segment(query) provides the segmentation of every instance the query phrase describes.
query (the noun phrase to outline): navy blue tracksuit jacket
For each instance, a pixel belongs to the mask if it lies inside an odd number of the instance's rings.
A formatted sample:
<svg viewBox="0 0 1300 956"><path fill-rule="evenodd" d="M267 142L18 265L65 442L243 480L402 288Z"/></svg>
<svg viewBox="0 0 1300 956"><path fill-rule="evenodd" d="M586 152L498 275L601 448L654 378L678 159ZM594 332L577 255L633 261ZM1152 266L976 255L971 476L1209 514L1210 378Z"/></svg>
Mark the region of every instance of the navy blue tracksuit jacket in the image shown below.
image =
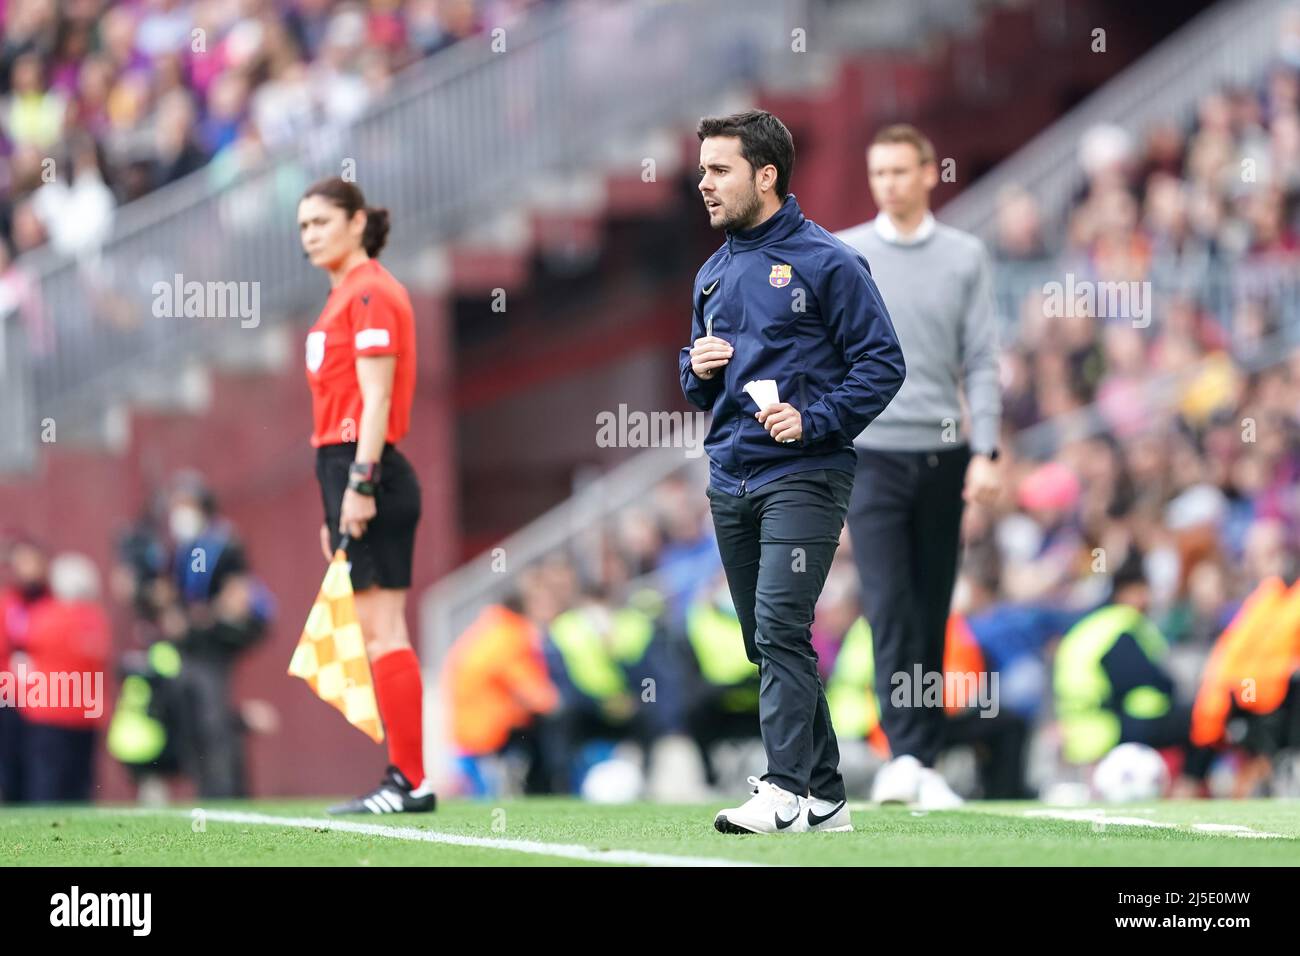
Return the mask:
<svg viewBox="0 0 1300 956"><path fill-rule="evenodd" d="M793 193L787 195L779 211L754 229L727 233L725 243L701 267L694 282L691 344L706 333L707 319L712 318L712 333L735 348L730 361L709 380L700 379L691 369L689 344L679 355L680 377L686 399L714 416L704 444L710 460L711 486L739 497L777 478L800 471L831 468L855 473L854 438L887 407L905 379L905 363L892 323L864 257L803 215ZM789 446L774 440L754 416L758 409L743 387L755 379L775 379L781 399L801 412L803 437Z"/></svg>

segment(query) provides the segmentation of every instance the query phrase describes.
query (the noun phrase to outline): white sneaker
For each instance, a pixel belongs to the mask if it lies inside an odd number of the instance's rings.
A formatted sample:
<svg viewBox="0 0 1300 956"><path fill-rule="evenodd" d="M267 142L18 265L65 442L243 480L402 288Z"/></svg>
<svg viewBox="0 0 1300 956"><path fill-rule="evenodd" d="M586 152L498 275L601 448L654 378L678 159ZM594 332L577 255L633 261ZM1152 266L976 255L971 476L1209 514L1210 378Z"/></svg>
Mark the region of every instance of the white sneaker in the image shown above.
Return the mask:
<svg viewBox="0 0 1300 956"><path fill-rule="evenodd" d="M762 834L801 832L805 824L803 818L804 798L751 775L747 780L754 789L754 795L745 803L739 807L721 810L715 818L714 825L719 832L733 834L755 833Z"/></svg>
<svg viewBox="0 0 1300 956"><path fill-rule="evenodd" d="M805 799L804 832L851 832L854 828L850 819L850 813L845 800L832 801L811 797Z"/></svg>
<svg viewBox="0 0 1300 956"><path fill-rule="evenodd" d="M879 769L873 782L871 794L871 801L878 804L893 803L913 803L918 799L923 766L914 755L902 755L891 760Z"/></svg>
<svg viewBox="0 0 1300 956"><path fill-rule="evenodd" d="M953 791L941 774L931 768L922 768L920 772L920 781L917 800L915 804L918 809L929 810L945 810L962 806L965 802L962 797Z"/></svg>

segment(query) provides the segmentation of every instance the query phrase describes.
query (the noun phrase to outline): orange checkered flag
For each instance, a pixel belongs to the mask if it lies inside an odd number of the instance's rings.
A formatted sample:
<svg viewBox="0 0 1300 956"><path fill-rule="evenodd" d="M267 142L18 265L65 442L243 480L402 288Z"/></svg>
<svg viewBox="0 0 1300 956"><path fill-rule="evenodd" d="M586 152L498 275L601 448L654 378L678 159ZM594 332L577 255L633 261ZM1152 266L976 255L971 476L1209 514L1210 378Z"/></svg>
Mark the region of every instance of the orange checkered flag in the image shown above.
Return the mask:
<svg viewBox="0 0 1300 956"><path fill-rule="evenodd" d="M347 720L378 743L385 739L361 630L357 619L346 554L349 538L344 536L340 548L335 552L290 663L288 673L305 680L318 697L341 711Z"/></svg>

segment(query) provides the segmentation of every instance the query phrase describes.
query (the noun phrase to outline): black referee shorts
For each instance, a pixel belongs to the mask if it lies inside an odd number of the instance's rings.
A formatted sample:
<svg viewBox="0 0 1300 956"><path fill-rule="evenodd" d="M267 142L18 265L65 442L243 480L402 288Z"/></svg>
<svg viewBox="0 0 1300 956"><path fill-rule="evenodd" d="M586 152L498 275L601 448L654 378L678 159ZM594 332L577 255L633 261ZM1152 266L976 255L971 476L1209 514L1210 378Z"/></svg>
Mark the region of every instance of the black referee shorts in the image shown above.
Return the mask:
<svg viewBox="0 0 1300 956"><path fill-rule="evenodd" d="M377 515L368 523L364 536L350 543L348 551L352 589L359 591L375 586L391 589L409 589L411 582L415 531L421 515L421 490L414 470L406 458L391 444L386 444L380 459L380 482L375 496ZM323 446L317 449L316 471L322 494L326 525L330 531L332 549L337 549L342 537L339 527L342 501L348 482L349 465L355 460L356 442Z"/></svg>

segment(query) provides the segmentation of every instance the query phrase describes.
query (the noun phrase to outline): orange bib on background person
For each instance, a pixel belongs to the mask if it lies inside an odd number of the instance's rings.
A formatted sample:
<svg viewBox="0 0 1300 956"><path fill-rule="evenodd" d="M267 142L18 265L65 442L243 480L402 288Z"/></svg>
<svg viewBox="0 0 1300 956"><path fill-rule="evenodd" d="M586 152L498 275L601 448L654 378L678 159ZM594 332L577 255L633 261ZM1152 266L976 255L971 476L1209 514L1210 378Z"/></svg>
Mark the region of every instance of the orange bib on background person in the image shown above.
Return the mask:
<svg viewBox="0 0 1300 956"><path fill-rule="evenodd" d="M947 622L943 668L946 682L948 674L971 675L981 676L986 666L982 652L963 616L952 612ZM964 687L953 692L953 700L949 702L949 691L945 688L945 710L949 715L979 705L979 700L965 700Z"/></svg>
<svg viewBox="0 0 1300 956"><path fill-rule="evenodd" d="M552 711L558 703L558 693L548 675L539 632L529 619L500 605L486 607L452 646L442 673L453 741L460 754L476 756L498 752L507 742L512 731L528 725L536 714Z"/></svg>
<svg viewBox="0 0 1300 956"><path fill-rule="evenodd" d="M1210 746L1222 740L1228 718L1235 703L1240 709L1257 714L1271 713L1284 701L1291 675L1300 663L1300 580L1289 589L1279 577L1273 576L1263 580L1248 597L1217 641L1205 669L1194 706L1191 737L1197 746Z"/></svg>

